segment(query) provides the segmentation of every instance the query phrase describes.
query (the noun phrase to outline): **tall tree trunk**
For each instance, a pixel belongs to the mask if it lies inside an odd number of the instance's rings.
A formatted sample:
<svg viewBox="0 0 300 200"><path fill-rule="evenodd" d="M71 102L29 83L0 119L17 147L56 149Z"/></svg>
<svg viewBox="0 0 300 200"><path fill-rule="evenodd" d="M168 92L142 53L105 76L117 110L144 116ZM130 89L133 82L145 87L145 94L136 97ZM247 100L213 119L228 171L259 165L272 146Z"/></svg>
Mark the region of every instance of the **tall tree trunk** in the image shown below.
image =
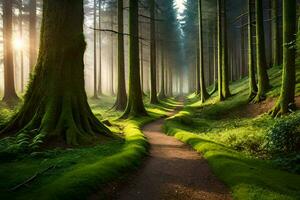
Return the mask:
<svg viewBox="0 0 300 200"><path fill-rule="evenodd" d="M20 51L20 73L21 91L23 94L24 90L24 52L23 47ZM20 0L19 11L20 15L19 13L19 24L20 38L22 42L23 40L23 7L22 9L23 4L23 0Z"/></svg>
<svg viewBox="0 0 300 200"><path fill-rule="evenodd" d="M158 103L157 92L157 86L156 67L157 69L156 62L156 27L155 16L156 18L155 11L155 0L149 0L150 8L150 41L151 39L150 45L151 67L150 65L151 73L150 72L151 80L151 84L150 99L150 103L152 104L156 104Z"/></svg>
<svg viewBox="0 0 300 200"><path fill-rule="evenodd" d="M283 0L283 45L284 43L283 50L283 66L282 83L281 94L277 103L271 113L273 117L287 113L291 110L295 108L295 103L294 99L295 93L295 82L296 77L295 70L295 54L296 50L295 46L296 34L296 0Z"/></svg>
<svg viewBox="0 0 300 200"><path fill-rule="evenodd" d="M37 16L36 11L37 13L36 4L36 0L29 0L29 59L30 71L32 72L35 65L37 61L37 32L36 28L37 20Z"/></svg>
<svg viewBox="0 0 300 200"><path fill-rule="evenodd" d="M252 100L255 96L257 92L257 88L255 75L254 62L254 57L253 52L254 54L253 43L253 31L254 33L252 26L253 28L252 19L253 19L252 14L252 0L248 0L248 55L249 81L249 100Z"/></svg>
<svg viewBox="0 0 300 200"><path fill-rule="evenodd" d="M83 0L73 0L72 2L68 0L43 0L43 16L41 34L41 42L38 60L33 78L26 93L23 106L1 133L8 133L12 134L21 133L28 133L32 140L36 139L65 141L67 144L74 145L94 139L95 134L102 133L109 136L110 131L94 116L88 104L84 86L84 66L83 57L86 46L84 39L83 28L83 21L84 17L83 8Z"/></svg>
<svg viewBox="0 0 300 200"><path fill-rule="evenodd" d="M262 0L255 0L256 2L256 49L258 80L258 91L256 96L254 100L252 101L255 103L265 99L266 97L265 98L266 93L270 86L269 85L269 80L267 72L267 66L265 50L265 42L264 29L263 8Z"/></svg>
<svg viewBox="0 0 300 200"><path fill-rule="evenodd" d="M4 50L3 48L4 56L4 92L3 101L10 105L14 104L18 101L18 97L15 90L15 86L14 67L13 51L12 40L12 36L13 32L12 27L12 15L13 17L12 8L12 1L10 0L3 0L3 44Z"/></svg>
<svg viewBox="0 0 300 200"><path fill-rule="evenodd" d="M201 90L200 75L200 48L199 50L200 46L199 38L197 35L196 44L196 70L195 69L196 73L196 95L200 95L201 94Z"/></svg>
<svg viewBox="0 0 300 200"><path fill-rule="evenodd" d="M138 9L138 0L129 0L129 35L130 33L129 40L129 92L127 106L123 115L124 118L130 117L143 116L148 115L144 107L142 94L140 78L139 55L139 41L138 14L139 16Z"/></svg>
<svg viewBox="0 0 300 200"><path fill-rule="evenodd" d="M111 68L110 73L111 71L110 76L110 95L114 96L115 95L114 90L114 33L112 33L111 36ZM115 29L114 28L114 18L113 11L111 8L111 30Z"/></svg>
<svg viewBox="0 0 300 200"><path fill-rule="evenodd" d="M218 92L219 100L222 101L224 100L224 97L222 91L222 70L223 66L222 59L222 23L222 0L217 0L217 23L218 45Z"/></svg>
<svg viewBox="0 0 300 200"><path fill-rule="evenodd" d="M126 107L127 103L126 85L125 78L125 71L124 52L124 40L123 31L124 27L123 16L123 0L118 0L118 48L118 86L117 97L115 105L115 109L117 110L124 111Z"/></svg>
<svg viewBox="0 0 300 200"><path fill-rule="evenodd" d="M164 49L164 42L162 39L161 44L161 72L160 79L161 77L160 86L160 90L159 97L160 99L164 99L166 97L165 90L165 65L164 60L165 62Z"/></svg>
<svg viewBox="0 0 300 200"><path fill-rule="evenodd" d="M222 0L223 19L223 45L222 52L223 50L222 60L223 64L222 69L222 94L224 99L229 98L227 97L231 96L229 88L229 75L228 56L228 47L227 28L227 17L226 12L227 14L226 7L226 0Z"/></svg>
<svg viewBox="0 0 300 200"><path fill-rule="evenodd" d="M98 31L99 43L99 62L98 79L98 95L102 95L103 94L102 87L102 35L101 31ZM101 25L101 17L102 5L101 1L103 0L99 0L99 5L98 3L99 7L98 22L98 27L100 30L102 26Z"/></svg>
<svg viewBox="0 0 300 200"><path fill-rule="evenodd" d="M94 99L98 99L97 88L97 32L95 29L93 32L93 39L94 39L93 43L94 47L93 51L94 55L94 68L93 73L94 71L93 77L94 75L93 93L93 97ZM97 13L97 2L98 1L94 0L93 18L94 24L94 28L96 28L97 22L97 17L96 19Z"/></svg>
<svg viewBox="0 0 300 200"><path fill-rule="evenodd" d="M273 50L272 48L273 62L273 66L278 66L281 64L280 61L280 48L279 31L279 25L278 8L278 1L276 0L272 0L272 44Z"/></svg>
<svg viewBox="0 0 300 200"><path fill-rule="evenodd" d="M206 87L204 77L204 55L203 42L202 17L202 0L199 0L198 5L198 17L199 26L198 24L199 32L199 41L200 59L200 86L201 102L204 103L209 97L209 95L206 89Z"/></svg>

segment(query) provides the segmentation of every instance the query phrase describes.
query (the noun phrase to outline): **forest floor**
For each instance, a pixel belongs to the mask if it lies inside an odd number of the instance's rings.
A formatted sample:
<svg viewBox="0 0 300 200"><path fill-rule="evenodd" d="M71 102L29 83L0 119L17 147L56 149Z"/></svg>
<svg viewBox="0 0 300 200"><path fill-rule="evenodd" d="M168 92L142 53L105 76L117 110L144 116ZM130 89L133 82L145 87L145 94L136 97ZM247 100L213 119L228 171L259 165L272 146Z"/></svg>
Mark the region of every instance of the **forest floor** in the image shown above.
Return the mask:
<svg viewBox="0 0 300 200"><path fill-rule="evenodd" d="M111 196L107 199L136 200L144 199L147 200L160 199L197 200L220 200L231 199L229 190L214 176L207 162L202 156L185 144L172 137L168 136L163 133L163 129L164 119L160 119L147 125L143 128L143 132L147 138L150 145L150 149L149 156L137 173L119 187L114 188L114 191L109 192ZM179 107L169 114L169 116L173 116L182 106L177 106ZM92 199L97 199L97 195L95 195Z"/></svg>
<svg viewBox="0 0 300 200"><path fill-rule="evenodd" d="M166 133L189 145L194 149L202 154L217 177L229 187L234 199L250 200L296 200L300 199L300 154L296 152L280 154L273 154L268 148L270 137L270 130L274 127L282 132L286 131L286 126L297 122L296 127L300 126L299 122L300 114L299 110L288 116L274 119L267 114L275 103L280 93L281 79L281 70L278 66L269 70L269 74L272 87L268 93L266 100L258 104L249 104L247 99L248 95L248 78L232 83L230 87L233 95L224 102L218 102L217 94L213 94L209 100L203 104L199 100L195 95L190 95L187 100L184 107L179 113L165 121L165 129ZM300 108L300 73L298 69L297 73L296 98L297 107Z"/></svg>
<svg viewBox="0 0 300 200"><path fill-rule="evenodd" d="M93 191L112 181L124 178L124 174L138 168L147 153L148 144L141 130L142 126L165 116L176 107L176 101L172 99L168 99L161 101L159 105L150 105L145 97L145 105L149 115L148 117L136 118L125 120L119 120L118 117L123 113L110 110L114 103L115 99L111 97L102 96L97 100L90 100L90 105L95 115L101 120L108 120L113 125L109 126L111 131L122 138L101 141L97 139L93 145L88 146L68 147L69 148L60 147L52 149L41 149L37 151L31 152L24 148L15 137L10 137L0 140L0 199L48 200L59 199L85 199ZM0 124L5 123L15 111L8 108L3 104L0 108Z"/></svg>

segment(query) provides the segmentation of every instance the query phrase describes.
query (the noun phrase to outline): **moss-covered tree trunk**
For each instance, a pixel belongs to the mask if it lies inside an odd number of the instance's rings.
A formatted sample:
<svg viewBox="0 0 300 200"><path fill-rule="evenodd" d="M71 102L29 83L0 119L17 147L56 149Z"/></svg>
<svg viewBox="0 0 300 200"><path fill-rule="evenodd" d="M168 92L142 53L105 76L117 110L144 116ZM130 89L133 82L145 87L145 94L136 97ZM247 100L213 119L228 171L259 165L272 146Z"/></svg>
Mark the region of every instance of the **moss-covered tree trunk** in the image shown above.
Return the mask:
<svg viewBox="0 0 300 200"><path fill-rule="evenodd" d="M37 59L37 32L36 28L37 22L37 10L36 6L37 6L36 0L29 0L29 60L30 72L32 72L36 63Z"/></svg>
<svg viewBox="0 0 300 200"><path fill-rule="evenodd" d="M255 96L257 92L257 88L255 74L254 61L254 57L253 52L254 54L253 45L253 26L252 21L253 17L252 16L252 0L248 0L248 55L249 81L249 100L252 100Z"/></svg>
<svg viewBox="0 0 300 200"><path fill-rule="evenodd" d="M287 113L295 108L295 103L294 99L295 93L295 81L296 77L295 72L295 60L296 50L295 46L296 36L296 0L283 0L283 45L284 43L283 50L283 66L282 83L281 94L277 103L271 113L273 117Z"/></svg>
<svg viewBox="0 0 300 200"><path fill-rule="evenodd" d="M226 0L222 0L222 4L223 20L223 35L222 56L222 94L224 99L225 99L231 96L229 88L229 72L228 53L228 47L227 28L227 21Z"/></svg>
<svg viewBox="0 0 300 200"><path fill-rule="evenodd" d="M68 144L74 145L85 142L92 138L97 134L102 134L109 135L110 131L94 116L87 102L87 98L84 86L84 66L83 57L86 46L83 33L83 0L43 0L43 16L41 32L41 41L38 59L33 78L26 93L23 105L19 111L1 132L13 134L27 132L32 138L37 135L45 137L45 141L51 139L64 141Z"/></svg>
<svg viewBox="0 0 300 200"><path fill-rule="evenodd" d="M138 0L129 0L129 35L130 33L129 42L129 92L127 106L123 115L124 118L142 116L146 116L147 114L143 102L142 92L141 85L140 77L139 54L139 37L138 14L139 16L138 9Z"/></svg>
<svg viewBox="0 0 300 200"><path fill-rule="evenodd" d="M150 8L150 51L150 59L151 57L150 66L150 75L151 79L150 84L151 82L150 99L150 103L152 104L156 104L158 103L157 92L157 77L156 70L157 72L156 59L156 34L155 9L155 0L149 0Z"/></svg>
<svg viewBox="0 0 300 200"><path fill-rule="evenodd" d="M265 99L265 97L266 93L270 86L269 85L269 80L267 72L267 66L265 50L265 42L264 29L263 8L263 4L262 0L255 0L256 4L256 54L258 82L258 91L256 96L253 101L255 103Z"/></svg>
<svg viewBox="0 0 300 200"><path fill-rule="evenodd" d="M209 97L209 95L206 88L204 77L204 58L203 39L203 34L202 15L202 0L199 0L198 3L198 20L199 36L198 34L199 40L199 49L200 61L199 66L200 72L199 70L200 82L200 98L202 103L206 101Z"/></svg>
<svg viewBox="0 0 300 200"><path fill-rule="evenodd" d="M222 6L222 0L217 0L217 37L218 55L218 92L219 100L222 101L224 100L224 97L222 91L222 70L223 66L222 59L222 9L221 4Z"/></svg>
<svg viewBox="0 0 300 200"><path fill-rule="evenodd" d="M15 82L14 71L13 52L13 48L12 44L13 38L13 32L12 28L13 24L13 19L12 6L13 2L10 0L3 0L3 44L4 50L3 48L4 56L4 92L3 101L10 105L11 105L15 104L17 100L18 102L18 97L15 90Z"/></svg>
<svg viewBox="0 0 300 200"><path fill-rule="evenodd" d="M124 52L124 48L123 23L124 25L123 18L123 0L118 0L118 48L118 86L117 97L115 105L115 109L117 110L124 111L126 107L127 103L126 85L125 78L125 71Z"/></svg>
<svg viewBox="0 0 300 200"><path fill-rule="evenodd" d="M280 61L280 48L279 31L279 25L278 8L278 2L277 0L273 0L271 1L272 9L271 13L272 19L272 48L273 62L273 66L278 66L281 64Z"/></svg>

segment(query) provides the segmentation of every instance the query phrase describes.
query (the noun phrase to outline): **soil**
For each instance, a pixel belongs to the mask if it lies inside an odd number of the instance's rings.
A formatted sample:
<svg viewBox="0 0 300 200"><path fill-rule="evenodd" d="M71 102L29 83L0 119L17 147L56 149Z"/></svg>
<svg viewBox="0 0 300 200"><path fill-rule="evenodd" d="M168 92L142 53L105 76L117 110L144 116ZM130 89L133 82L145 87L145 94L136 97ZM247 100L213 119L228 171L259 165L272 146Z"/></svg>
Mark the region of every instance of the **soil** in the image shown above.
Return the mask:
<svg viewBox="0 0 300 200"><path fill-rule="evenodd" d="M198 153L185 144L172 137L165 135L162 130L164 119L161 119L147 125L143 129L144 133L148 139L151 146L149 156L144 162L143 166L138 170L136 174L131 176L119 186L112 184L109 191L114 193L109 195L111 196L104 199L132 200L227 200L232 199L229 191L225 185L217 179L217 178L212 172L206 160ZM92 199L97 199L95 195Z"/></svg>
<svg viewBox="0 0 300 200"><path fill-rule="evenodd" d="M240 108L232 112L231 115L238 116L238 117L251 118L256 117L262 114L267 113L272 109L275 104L277 100L277 98L268 98L268 99L259 103L255 104L248 104L242 109ZM300 107L300 96L296 96L298 97L295 97L295 103L297 108L299 109Z"/></svg>

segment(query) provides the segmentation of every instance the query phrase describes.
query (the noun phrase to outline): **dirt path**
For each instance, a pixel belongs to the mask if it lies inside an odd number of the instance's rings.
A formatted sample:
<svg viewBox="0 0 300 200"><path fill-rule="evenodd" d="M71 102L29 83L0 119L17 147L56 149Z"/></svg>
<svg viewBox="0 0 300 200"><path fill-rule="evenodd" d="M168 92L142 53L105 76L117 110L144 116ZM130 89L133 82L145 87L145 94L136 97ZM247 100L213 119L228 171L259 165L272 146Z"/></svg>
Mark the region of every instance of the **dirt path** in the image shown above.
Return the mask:
<svg viewBox="0 0 300 200"><path fill-rule="evenodd" d="M125 200L179 200L216 200L231 199L229 192L225 186L213 175L205 159L204 159L196 152L186 145L171 137L165 135L161 130L165 119L162 119L147 125L142 129L148 139L151 146L150 155L143 166L129 182L129 184L125 184L118 193L116 199Z"/></svg>

